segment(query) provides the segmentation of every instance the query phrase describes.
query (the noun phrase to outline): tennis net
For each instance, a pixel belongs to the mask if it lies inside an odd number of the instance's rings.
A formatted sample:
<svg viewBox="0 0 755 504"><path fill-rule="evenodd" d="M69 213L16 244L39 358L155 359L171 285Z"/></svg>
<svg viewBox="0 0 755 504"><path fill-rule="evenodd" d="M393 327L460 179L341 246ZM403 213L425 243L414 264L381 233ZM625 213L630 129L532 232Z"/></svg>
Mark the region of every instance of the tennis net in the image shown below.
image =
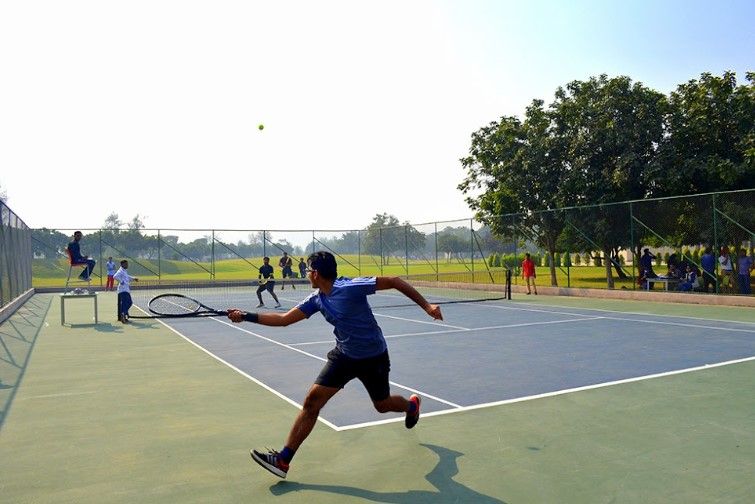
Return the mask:
<svg viewBox="0 0 755 504"><path fill-rule="evenodd" d="M260 301L256 294L260 288L259 281L250 279L245 281L209 281L187 280L176 281L144 280L131 284L131 292L135 305L145 310L149 300L158 295L168 293L181 294L195 299L206 305L216 309L238 308L245 310L254 309ZM467 272L414 275L403 278L420 292L430 303L437 304L459 303L510 299L510 276L505 270L494 272L476 273ZM273 292L284 309L292 308L314 291L307 279L293 278L273 280L262 287L260 294L266 307L273 307L276 303L271 294ZM368 301L373 308L395 308L415 305L409 298L394 290L384 290L368 297Z"/></svg>

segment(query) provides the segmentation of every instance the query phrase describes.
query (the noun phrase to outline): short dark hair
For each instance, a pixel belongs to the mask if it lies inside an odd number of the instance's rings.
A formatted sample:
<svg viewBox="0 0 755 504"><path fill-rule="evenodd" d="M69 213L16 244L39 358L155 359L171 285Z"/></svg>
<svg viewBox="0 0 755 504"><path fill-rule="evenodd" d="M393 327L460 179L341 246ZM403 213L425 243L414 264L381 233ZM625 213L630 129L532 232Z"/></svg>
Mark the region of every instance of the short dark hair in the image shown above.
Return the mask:
<svg viewBox="0 0 755 504"><path fill-rule="evenodd" d="M335 280L337 276L337 264L334 255L326 251L318 251L308 256L307 263L310 269L316 270L324 279Z"/></svg>
<svg viewBox="0 0 755 504"><path fill-rule="evenodd" d="M125 259L124 259L120 261L121 266L122 266L129 263L128 262L126 259Z"/></svg>

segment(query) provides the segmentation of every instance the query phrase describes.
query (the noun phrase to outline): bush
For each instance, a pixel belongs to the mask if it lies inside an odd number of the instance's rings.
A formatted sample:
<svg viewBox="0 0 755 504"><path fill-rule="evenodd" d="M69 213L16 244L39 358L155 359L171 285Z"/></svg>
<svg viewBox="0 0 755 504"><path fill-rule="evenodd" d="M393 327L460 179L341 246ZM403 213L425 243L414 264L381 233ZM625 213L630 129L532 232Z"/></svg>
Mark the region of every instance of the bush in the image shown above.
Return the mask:
<svg viewBox="0 0 755 504"><path fill-rule="evenodd" d="M602 259L601 254L600 252L596 252L594 258L594 262L595 266L600 267L602 266Z"/></svg>
<svg viewBox="0 0 755 504"><path fill-rule="evenodd" d="M591 262L591 257L589 252L584 252L586 253L583 253L582 257L584 264L584 265L589 266Z"/></svg>
<svg viewBox="0 0 755 504"><path fill-rule="evenodd" d="M578 252L574 257L574 265L576 266L580 266L582 261L581 260L581 256Z"/></svg>
<svg viewBox="0 0 755 504"><path fill-rule="evenodd" d="M565 267L571 267L572 265L571 256L569 253L565 253L563 259L563 263Z"/></svg>
<svg viewBox="0 0 755 504"><path fill-rule="evenodd" d="M668 264L669 259L670 255L669 252L667 252L663 254L664 259L664 263L667 264Z"/></svg>

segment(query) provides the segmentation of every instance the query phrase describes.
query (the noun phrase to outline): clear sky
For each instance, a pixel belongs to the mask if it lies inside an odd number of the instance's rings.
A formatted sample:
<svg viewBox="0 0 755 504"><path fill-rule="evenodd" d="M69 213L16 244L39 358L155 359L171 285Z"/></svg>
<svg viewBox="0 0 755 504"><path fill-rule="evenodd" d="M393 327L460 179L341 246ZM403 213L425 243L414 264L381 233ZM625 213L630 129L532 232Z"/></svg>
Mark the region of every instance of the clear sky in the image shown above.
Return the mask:
<svg viewBox="0 0 755 504"><path fill-rule="evenodd" d="M54 1L9 1L0 3L0 187L7 192L9 206L31 227L96 228L114 211L126 222L139 213L148 228L305 229L353 229L368 226L375 214L385 212L414 223L470 217L471 213L456 187L465 175L458 160L467 153L472 132L503 115L521 115L533 98L551 101L557 86L599 74L625 75L665 94L703 72L735 71L741 83L755 66L755 3L751 1L574 0L566 1L327 1Z"/></svg>

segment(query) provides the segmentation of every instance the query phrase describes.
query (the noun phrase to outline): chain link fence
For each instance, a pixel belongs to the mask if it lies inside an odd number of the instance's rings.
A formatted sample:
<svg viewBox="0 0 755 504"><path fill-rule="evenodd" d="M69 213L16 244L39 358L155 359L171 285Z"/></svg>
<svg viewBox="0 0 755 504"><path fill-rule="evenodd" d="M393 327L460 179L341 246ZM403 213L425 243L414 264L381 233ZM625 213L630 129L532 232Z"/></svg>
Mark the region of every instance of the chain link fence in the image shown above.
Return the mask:
<svg viewBox="0 0 755 504"><path fill-rule="evenodd" d="M31 242L32 230L4 203L0 201L0 309L4 308L25 294L29 292L32 287L32 259Z"/></svg>
<svg viewBox="0 0 755 504"><path fill-rule="evenodd" d="M718 258L723 246L730 250L735 261L741 251L751 258L755 241L755 189L731 192L607 204L471 219L349 230L83 229L82 252L96 259L95 283L105 284L107 258L130 260L130 274L152 280L256 280L263 256L269 256L279 278L278 260L285 251L293 258L295 276L299 276L298 262L317 250L328 250L336 256L341 276L389 275L443 279L446 275L460 282L483 283L504 283L505 271L512 270L517 284L522 282L519 269L526 252L537 262L538 285L606 289L641 289L649 287L639 269L639 259L644 248L652 250L656 274L667 275L670 262L702 270L706 248L716 257L713 274L717 280L707 287L710 293L745 294L735 285L722 284ZM61 288L68 269L64 250L75 229L37 229L32 231L34 287ZM653 288L676 288L674 282L658 283Z"/></svg>

